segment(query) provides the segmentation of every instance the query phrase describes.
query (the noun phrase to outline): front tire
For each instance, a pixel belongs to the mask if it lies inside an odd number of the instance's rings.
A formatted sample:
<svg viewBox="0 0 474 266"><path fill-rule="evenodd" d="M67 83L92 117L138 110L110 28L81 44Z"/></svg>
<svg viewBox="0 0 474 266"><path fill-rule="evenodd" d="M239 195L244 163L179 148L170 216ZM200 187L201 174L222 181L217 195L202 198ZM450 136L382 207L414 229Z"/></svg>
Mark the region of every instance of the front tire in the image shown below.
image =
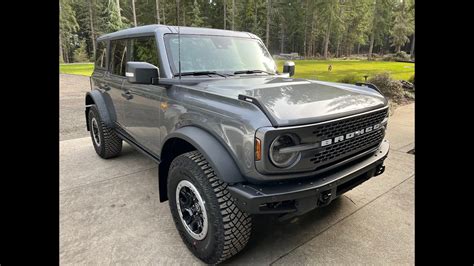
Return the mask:
<svg viewBox="0 0 474 266"><path fill-rule="evenodd" d="M94 105L90 107L88 118L90 133L93 145L96 152L99 156L105 159L115 157L121 153L122 147L122 139L119 138L113 129L108 127L101 119L98 111L96 106Z"/></svg>
<svg viewBox="0 0 474 266"><path fill-rule="evenodd" d="M250 237L252 224L250 215L242 211L235 205L231 196L227 189L227 184L220 180L202 154L198 151L191 151L175 158L171 164L168 179L168 196L170 208L176 227L183 241L191 252L205 263L214 264L221 262L236 254L246 246Z"/></svg>

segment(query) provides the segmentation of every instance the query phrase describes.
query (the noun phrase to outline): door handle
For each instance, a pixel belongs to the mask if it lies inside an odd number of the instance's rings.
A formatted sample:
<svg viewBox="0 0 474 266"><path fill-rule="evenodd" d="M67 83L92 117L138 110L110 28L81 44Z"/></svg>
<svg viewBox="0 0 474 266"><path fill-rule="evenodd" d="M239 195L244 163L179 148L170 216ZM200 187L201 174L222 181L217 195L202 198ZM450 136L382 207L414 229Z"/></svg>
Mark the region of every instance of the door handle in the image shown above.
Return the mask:
<svg viewBox="0 0 474 266"><path fill-rule="evenodd" d="M133 98L133 95L129 92L131 91L126 91L121 94L125 99L129 100Z"/></svg>

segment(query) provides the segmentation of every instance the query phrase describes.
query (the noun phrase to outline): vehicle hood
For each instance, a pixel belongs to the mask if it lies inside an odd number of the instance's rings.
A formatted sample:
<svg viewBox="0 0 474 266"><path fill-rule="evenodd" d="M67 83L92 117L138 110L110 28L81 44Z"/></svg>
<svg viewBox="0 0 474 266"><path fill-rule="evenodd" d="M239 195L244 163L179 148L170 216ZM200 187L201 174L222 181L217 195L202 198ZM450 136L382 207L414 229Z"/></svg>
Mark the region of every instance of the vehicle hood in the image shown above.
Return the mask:
<svg viewBox="0 0 474 266"><path fill-rule="evenodd" d="M210 93L217 94L236 99L241 95L249 96L257 100L261 107L274 126L288 126L319 122L346 116L380 108L387 105L387 100L380 93L373 89L363 86L303 79L296 79L284 77L253 76L255 77L228 78L202 82L196 85L200 89Z"/></svg>

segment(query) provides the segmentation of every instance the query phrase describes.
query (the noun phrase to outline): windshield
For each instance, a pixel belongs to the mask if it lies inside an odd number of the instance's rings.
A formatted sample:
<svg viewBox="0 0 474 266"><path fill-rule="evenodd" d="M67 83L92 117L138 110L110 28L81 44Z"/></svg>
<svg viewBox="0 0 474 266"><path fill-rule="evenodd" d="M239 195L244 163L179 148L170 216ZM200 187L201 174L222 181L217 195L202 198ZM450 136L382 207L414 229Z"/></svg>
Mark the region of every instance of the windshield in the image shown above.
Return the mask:
<svg viewBox="0 0 474 266"><path fill-rule="evenodd" d="M209 71L220 73L231 73L245 71L253 71L253 73L263 73L268 72L272 74L276 73L276 66L271 56L261 42L254 39L224 36L190 35L180 35L181 43L180 54L181 62L181 73L185 73ZM167 34L165 37L165 43L168 54L174 75L178 75L178 35L174 34Z"/></svg>

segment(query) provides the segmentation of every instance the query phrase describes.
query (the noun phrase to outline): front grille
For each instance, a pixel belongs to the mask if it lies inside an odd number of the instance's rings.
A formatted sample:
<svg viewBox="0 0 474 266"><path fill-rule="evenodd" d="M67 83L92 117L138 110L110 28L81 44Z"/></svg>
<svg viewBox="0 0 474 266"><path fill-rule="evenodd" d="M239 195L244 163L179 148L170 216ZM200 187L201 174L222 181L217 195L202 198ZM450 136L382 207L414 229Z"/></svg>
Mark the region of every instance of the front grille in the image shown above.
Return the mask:
<svg viewBox="0 0 474 266"><path fill-rule="evenodd" d="M384 134L384 130L382 129L372 131L325 147L319 148L310 160L319 167L337 161L354 154L378 145L383 140ZM381 123L387 115L388 109L385 109L380 111L367 114L360 116L318 126L313 132L317 139L323 140L330 139L366 128Z"/></svg>

